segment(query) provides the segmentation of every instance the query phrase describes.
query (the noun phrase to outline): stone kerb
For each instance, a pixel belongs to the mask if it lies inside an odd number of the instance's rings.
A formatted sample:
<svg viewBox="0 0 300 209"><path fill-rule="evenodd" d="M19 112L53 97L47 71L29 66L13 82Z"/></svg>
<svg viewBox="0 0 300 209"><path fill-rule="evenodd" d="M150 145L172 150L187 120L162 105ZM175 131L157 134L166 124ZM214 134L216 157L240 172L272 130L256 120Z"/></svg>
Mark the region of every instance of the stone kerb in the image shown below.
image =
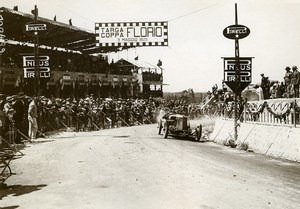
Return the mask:
<svg viewBox="0 0 300 209"><path fill-rule="evenodd" d="M237 147L249 151L253 151L253 152L272 156L278 158L286 159L294 161L300 162L300 128L291 127L285 126L281 126L269 124L249 123L241 123L238 132ZM218 118L215 122L215 126L213 132L210 136L209 140L211 140L219 144L227 145L229 139L233 139L234 128L233 123L234 125L234 120L226 120Z"/></svg>

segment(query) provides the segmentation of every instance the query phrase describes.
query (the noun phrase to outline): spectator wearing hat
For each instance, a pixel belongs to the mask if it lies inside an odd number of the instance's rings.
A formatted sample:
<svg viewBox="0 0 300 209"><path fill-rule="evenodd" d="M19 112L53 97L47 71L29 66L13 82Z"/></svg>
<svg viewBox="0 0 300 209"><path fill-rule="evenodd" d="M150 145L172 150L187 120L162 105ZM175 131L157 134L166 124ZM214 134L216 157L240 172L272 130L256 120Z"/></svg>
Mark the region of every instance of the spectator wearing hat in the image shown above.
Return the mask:
<svg viewBox="0 0 300 209"><path fill-rule="evenodd" d="M38 130L37 117L38 117L37 104L37 97L33 97L32 100L29 105L28 110L28 118L29 126L28 135L30 139L36 139L36 135Z"/></svg>
<svg viewBox="0 0 300 209"><path fill-rule="evenodd" d="M270 81L269 81L267 76L266 78L262 72L261 77L261 86L263 93L263 99L269 99L270 97Z"/></svg>
<svg viewBox="0 0 300 209"><path fill-rule="evenodd" d="M284 78L284 82L285 88L286 97L289 97L290 91L289 91L291 87L290 88L291 80L291 76L292 74L291 69L288 65L285 69L286 71Z"/></svg>
<svg viewBox="0 0 300 209"><path fill-rule="evenodd" d="M8 96L6 99L5 104L4 102L4 107L3 108L6 115L11 108L12 108L12 104L13 98L12 96Z"/></svg>
<svg viewBox="0 0 300 209"><path fill-rule="evenodd" d="M293 73L292 71L291 78L291 84L293 87L294 93L294 97L299 98L299 90L300 78L300 74L298 70L296 69L298 69L297 66L293 66L292 69Z"/></svg>

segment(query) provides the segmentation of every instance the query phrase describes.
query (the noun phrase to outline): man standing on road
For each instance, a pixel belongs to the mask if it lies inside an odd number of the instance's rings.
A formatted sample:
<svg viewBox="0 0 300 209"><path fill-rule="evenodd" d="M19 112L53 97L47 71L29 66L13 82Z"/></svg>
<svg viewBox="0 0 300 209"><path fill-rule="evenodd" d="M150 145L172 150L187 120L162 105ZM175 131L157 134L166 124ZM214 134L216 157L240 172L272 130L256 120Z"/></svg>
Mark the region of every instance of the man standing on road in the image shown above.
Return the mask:
<svg viewBox="0 0 300 209"><path fill-rule="evenodd" d="M24 107L24 103L23 98L24 100L25 96L23 92L20 92L18 95L17 100L12 104L13 108L15 111L14 118L15 124L16 130L17 128L16 138L15 142L17 143L21 143L21 136L19 132L22 132L23 134L23 126L24 112L25 108Z"/></svg>
<svg viewBox="0 0 300 209"><path fill-rule="evenodd" d="M293 66L292 69L293 71L291 75L291 84L292 84L295 95L294 94L295 98L299 98L299 89L300 79L300 75L299 71L296 70L298 69L297 66Z"/></svg>
<svg viewBox="0 0 300 209"><path fill-rule="evenodd" d="M29 105L28 112L28 118L29 126L28 135L30 139L36 139L36 135L38 130L37 117L38 117L37 108L37 97L33 97L32 100Z"/></svg>

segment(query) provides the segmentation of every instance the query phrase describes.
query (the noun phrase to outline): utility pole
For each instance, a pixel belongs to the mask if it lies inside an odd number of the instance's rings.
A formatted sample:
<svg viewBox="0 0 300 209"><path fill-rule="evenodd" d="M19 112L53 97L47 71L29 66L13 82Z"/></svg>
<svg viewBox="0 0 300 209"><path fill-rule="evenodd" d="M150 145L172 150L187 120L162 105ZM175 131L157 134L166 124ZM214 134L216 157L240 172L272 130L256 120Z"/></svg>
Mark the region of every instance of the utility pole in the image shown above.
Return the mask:
<svg viewBox="0 0 300 209"><path fill-rule="evenodd" d="M240 66L239 47L239 40L237 37L235 40L235 87L236 91L235 92L234 111L234 138L236 142L238 137L238 132L237 127L238 129L239 112L238 105L241 95L241 87L240 70ZM238 25L237 2L236 4L235 2L235 25Z"/></svg>
<svg viewBox="0 0 300 209"><path fill-rule="evenodd" d="M39 96L40 88L40 80L39 63L39 33L40 32L36 31L34 33L34 39L35 37L34 44L34 60L35 66L34 64L35 71L34 69L35 74L34 79L34 94L35 96ZM37 23L38 11L37 5L35 5L35 7L33 11L34 15L34 22Z"/></svg>
<svg viewBox="0 0 300 209"><path fill-rule="evenodd" d="M234 104L234 139L236 143L238 136L238 128L239 124L238 122L240 117L239 108L242 108L240 104L241 98L241 94L242 90L248 86L251 82L251 65L252 61L250 57L246 58L244 57L240 58L239 45L239 39L242 39L246 37L250 34L250 29L243 25L238 25L238 18L237 5L235 2L235 24L227 27L223 30L223 34L226 38L230 39L235 40L235 46L234 69L234 74L232 71L232 65L231 58L224 58L224 81L231 89L235 93ZM249 69L243 69L243 78L241 81L241 60L245 66L245 60Z"/></svg>

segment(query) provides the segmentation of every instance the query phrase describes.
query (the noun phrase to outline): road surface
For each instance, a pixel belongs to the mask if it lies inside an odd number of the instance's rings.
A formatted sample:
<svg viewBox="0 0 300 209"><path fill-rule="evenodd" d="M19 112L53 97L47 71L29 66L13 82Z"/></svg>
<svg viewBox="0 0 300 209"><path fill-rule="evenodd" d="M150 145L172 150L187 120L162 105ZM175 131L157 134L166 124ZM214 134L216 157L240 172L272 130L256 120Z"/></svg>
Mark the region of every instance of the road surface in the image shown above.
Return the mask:
<svg viewBox="0 0 300 209"><path fill-rule="evenodd" d="M135 127L104 130L97 132L67 132L45 139L40 139L34 143L30 144L23 150L24 156L12 162L13 175L1 186L0 197L0 208L41 209L174 209L256 209L261 208L300 209L300 164L288 161L284 161L253 153L238 150L208 142L202 143L171 138L165 139L157 134L157 125L145 125Z"/></svg>

